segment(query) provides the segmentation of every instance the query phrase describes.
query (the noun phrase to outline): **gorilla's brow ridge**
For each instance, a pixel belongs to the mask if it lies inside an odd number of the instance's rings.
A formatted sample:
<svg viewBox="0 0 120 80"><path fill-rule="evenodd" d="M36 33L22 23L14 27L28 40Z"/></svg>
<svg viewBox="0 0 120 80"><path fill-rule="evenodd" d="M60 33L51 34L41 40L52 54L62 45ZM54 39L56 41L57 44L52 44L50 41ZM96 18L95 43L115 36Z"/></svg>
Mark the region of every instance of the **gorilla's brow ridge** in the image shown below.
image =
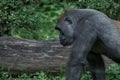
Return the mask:
<svg viewBox="0 0 120 80"><path fill-rule="evenodd" d="M64 13L59 16L61 17L59 17L57 22L60 23L58 22L62 21L62 19L66 16L67 12L66 10Z"/></svg>

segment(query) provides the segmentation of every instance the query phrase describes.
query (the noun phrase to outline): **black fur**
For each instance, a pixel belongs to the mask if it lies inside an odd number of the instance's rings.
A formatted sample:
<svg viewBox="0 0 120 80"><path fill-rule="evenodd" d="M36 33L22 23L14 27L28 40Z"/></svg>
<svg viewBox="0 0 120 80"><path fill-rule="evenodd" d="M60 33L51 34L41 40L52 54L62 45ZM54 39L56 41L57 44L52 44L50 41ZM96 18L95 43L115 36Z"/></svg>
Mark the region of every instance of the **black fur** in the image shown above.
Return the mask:
<svg viewBox="0 0 120 80"><path fill-rule="evenodd" d="M103 54L115 61L119 63L120 63L120 36L119 31L116 26L112 21L111 19L110 19L104 14L98 11L90 9L71 9L73 10L68 10L62 15L62 19L61 16L56 26L56 29L60 31L60 41L62 45L67 46L72 44L72 46L70 58L68 63L67 74L66 80L80 80L82 72L83 72L84 65L88 62L90 67L93 78L93 80L105 80L105 69L103 60L101 56L101 54Z"/></svg>

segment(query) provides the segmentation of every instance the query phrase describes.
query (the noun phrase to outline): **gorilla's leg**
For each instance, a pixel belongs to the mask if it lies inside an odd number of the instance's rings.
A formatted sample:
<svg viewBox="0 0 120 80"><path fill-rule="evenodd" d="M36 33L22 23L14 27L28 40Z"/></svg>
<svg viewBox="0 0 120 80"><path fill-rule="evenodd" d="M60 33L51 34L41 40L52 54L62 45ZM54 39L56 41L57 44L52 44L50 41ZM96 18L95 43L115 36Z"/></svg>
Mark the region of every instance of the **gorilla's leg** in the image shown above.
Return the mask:
<svg viewBox="0 0 120 80"><path fill-rule="evenodd" d="M82 64L79 62L77 61L80 61L76 58L75 60L75 56L73 60L73 58L74 57L70 58L70 62L69 60L67 70L66 76L67 74L66 80L80 80L81 75L83 72L84 68L84 64Z"/></svg>
<svg viewBox="0 0 120 80"><path fill-rule="evenodd" d="M93 80L105 80L105 67L104 62L101 55L93 53L94 52L90 52L87 57L88 63L92 74Z"/></svg>

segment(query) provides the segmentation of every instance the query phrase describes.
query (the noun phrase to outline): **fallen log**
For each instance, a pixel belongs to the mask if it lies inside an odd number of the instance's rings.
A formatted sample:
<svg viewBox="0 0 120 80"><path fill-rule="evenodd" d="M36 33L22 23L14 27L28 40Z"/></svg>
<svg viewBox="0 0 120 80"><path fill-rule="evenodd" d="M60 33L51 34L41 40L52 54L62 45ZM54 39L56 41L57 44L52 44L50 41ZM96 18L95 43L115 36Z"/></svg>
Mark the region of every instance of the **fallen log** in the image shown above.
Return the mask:
<svg viewBox="0 0 120 80"><path fill-rule="evenodd" d="M12 37L0 37L0 65L4 71L9 71L11 73L16 73L14 74L21 72L33 72L40 71L55 72L59 70L60 70L61 66L65 65L68 59L69 52L69 48L64 48L66 47L61 46L58 40L44 41L39 41L23 39L20 39Z"/></svg>
<svg viewBox="0 0 120 80"><path fill-rule="evenodd" d="M1 70L10 72L12 74L18 74L22 72L26 72L28 73L40 71L52 72L56 72L60 70L62 66L65 66L68 60L68 59L70 52L70 47L65 47L61 46L58 39L47 41L39 41L23 39L20 39L12 37L0 37L0 64ZM112 62L106 58L105 59L107 64L109 64Z"/></svg>

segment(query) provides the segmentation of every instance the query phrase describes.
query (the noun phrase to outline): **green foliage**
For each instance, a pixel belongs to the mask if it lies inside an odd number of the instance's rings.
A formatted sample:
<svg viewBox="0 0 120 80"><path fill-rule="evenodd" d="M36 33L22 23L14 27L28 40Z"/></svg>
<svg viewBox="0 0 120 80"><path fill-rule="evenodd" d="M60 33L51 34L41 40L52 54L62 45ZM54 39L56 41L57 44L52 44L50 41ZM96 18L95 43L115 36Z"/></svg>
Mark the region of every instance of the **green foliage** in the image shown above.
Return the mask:
<svg viewBox="0 0 120 80"><path fill-rule="evenodd" d="M0 0L0 36L7 35L14 36L14 37L31 39L42 40L46 40L56 38L58 33L54 30L54 27L58 18L60 14L64 12L65 9L72 8L87 8L96 9L105 13L110 17L114 19L119 19L120 21L120 17L119 13L120 9L120 5L115 3L111 0L62 0L64 1L60 0L24 0ZM22 2L25 1L27 2Z"/></svg>
<svg viewBox="0 0 120 80"><path fill-rule="evenodd" d="M63 71L63 68L59 75L55 75L57 76L53 75L55 76L48 74L47 74L43 72L37 72L33 74L22 73L24 74L20 75L17 76L19 77L15 77L18 79L16 80L65 80L65 68ZM109 66L106 71L106 80L120 80L120 69L119 65L115 64L113 64ZM12 80L13 77L8 74L8 72L0 72L0 79L5 80ZM82 79L80 80L92 80L91 73L88 71L87 71L82 75Z"/></svg>
<svg viewBox="0 0 120 80"><path fill-rule="evenodd" d="M85 74L84 73L81 80L92 80L91 73L88 71L86 71Z"/></svg>
<svg viewBox="0 0 120 80"><path fill-rule="evenodd" d="M5 80L9 80L11 78L8 73L9 72L3 72L0 74L0 78Z"/></svg>
<svg viewBox="0 0 120 80"><path fill-rule="evenodd" d="M76 3L79 8L84 8L95 9L100 11L108 15L110 18L120 20L120 16L119 13L120 9L120 5L115 3L111 0L79 0L79 3Z"/></svg>
<svg viewBox="0 0 120 80"><path fill-rule="evenodd" d="M106 80L120 80L120 69L119 65L115 64L111 64L106 70ZM84 75L83 74L82 80L92 80L91 73L87 71Z"/></svg>
<svg viewBox="0 0 120 80"><path fill-rule="evenodd" d="M107 71L106 75L107 73L107 75L106 79L109 80L120 80L120 69L119 65L113 64L107 69L106 73Z"/></svg>

